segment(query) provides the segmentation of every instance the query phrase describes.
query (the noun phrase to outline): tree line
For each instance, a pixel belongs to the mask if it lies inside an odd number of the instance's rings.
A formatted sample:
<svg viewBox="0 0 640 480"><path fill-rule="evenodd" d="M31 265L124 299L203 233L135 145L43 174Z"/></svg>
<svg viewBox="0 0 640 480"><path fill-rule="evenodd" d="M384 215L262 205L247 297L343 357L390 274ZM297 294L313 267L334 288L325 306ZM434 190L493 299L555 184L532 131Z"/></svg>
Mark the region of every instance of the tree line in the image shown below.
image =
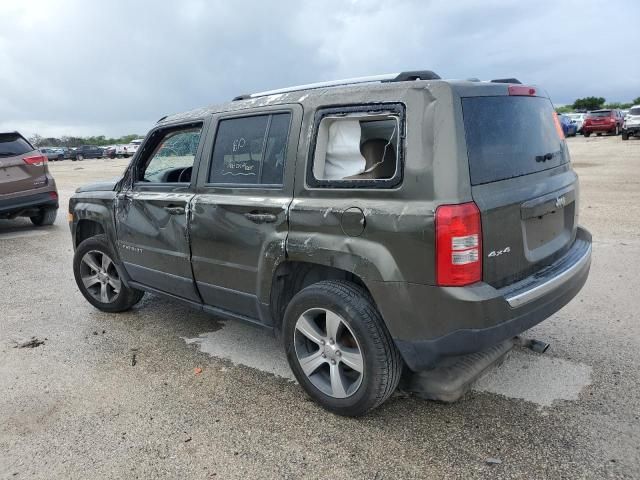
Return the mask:
<svg viewBox="0 0 640 480"><path fill-rule="evenodd" d="M566 113L580 110L585 111L589 111L603 109L627 109L635 105L640 104L640 97L636 98L629 103L624 103L616 102L606 103L606 99L602 97L597 97L592 96L588 97L576 99L572 105L565 105L557 108L556 110L560 113Z"/></svg>
<svg viewBox="0 0 640 480"><path fill-rule="evenodd" d="M35 134L29 138L30 143L36 147L66 147L70 148L77 147L81 145L93 145L102 146L122 144L128 144L133 140L141 137L140 135L134 134L127 135L117 138L109 138L102 135L98 136L81 137L63 136L59 138L55 137L45 137Z"/></svg>

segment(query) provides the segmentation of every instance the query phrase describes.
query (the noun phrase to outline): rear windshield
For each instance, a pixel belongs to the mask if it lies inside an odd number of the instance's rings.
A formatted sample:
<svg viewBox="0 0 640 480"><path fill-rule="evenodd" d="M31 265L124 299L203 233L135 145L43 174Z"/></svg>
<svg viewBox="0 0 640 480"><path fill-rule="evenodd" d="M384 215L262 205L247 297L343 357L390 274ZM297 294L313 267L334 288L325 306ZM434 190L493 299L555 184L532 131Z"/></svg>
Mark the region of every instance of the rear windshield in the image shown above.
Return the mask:
<svg viewBox="0 0 640 480"><path fill-rule="evenodd" d="M549 99L540 97L510 96L486 97L470 97L462 99L463 112L471 181L473 185L483 184L530 174L559 166L567 162L568 158L554 120L555 112Z"/></svg>
<svg viewBox="0 0 640 480"><path fill-rule="evenodd" d="M592 118L595 117L608 117L611 115L611 111L609 110L605 111L598 111L589 113L588 116Z"/></svg>
<svg viewBox="0 0 640 480"><path fill-rule="evenodd" d="M14 133L0 133L0 157L4 157L20 155L27 153L33 150L33 147L22 137L18 134Z"/></svg>
<svg viewBox="0 0 640 480"><path fill-rule="evenodd" d="M630 109L628 114L636 116L636 115L640 115L640 107L636 107L638 108L632 108Z"/></svg>

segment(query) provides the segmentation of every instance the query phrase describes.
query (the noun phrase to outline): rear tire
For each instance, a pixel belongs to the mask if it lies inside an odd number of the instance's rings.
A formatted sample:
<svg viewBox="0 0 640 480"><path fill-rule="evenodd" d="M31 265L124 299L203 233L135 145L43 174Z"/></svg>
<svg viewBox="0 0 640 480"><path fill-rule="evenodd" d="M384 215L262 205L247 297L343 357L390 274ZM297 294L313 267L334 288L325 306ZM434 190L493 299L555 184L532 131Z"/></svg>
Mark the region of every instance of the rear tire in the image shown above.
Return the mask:
<svg viewBox="0 0 640 480"><path fill-rule="evenodd" d="M39 214L34 216L30 217L30 219L34 225L39 226L45 226L52 225L55 221L57 214L58 209L48 208L44 208L40 210Z"/></svg>
<svg viewBox="0 0 640 480"><path fill-rule="evenodd" d="M589 132L584 132L583 135L583 136L587 138L592 134Z"/></svg>
<svg viewBox="0 0 640 480"><path fill-rule="evenodd" d="M121 271L114 261L116 257L112 248L105 235L98 235L84 240L75 251L73 262L74 277L80 291L87 301L101 311L112 313L122 312L130 309L143 298L145 292L127 287L122 279Z"/></svg>
<svg viewBox="0 0 640 480"><path fill-rule="evenodd" d="M331 280L312 284L296 294L287 307L284 317L283 338L286 355L293 373L307 394L321 406L334 413L345 416L360 416L382 404L396 389L403 369L403 361L371 297L365 289L351 282Z"/></svg>

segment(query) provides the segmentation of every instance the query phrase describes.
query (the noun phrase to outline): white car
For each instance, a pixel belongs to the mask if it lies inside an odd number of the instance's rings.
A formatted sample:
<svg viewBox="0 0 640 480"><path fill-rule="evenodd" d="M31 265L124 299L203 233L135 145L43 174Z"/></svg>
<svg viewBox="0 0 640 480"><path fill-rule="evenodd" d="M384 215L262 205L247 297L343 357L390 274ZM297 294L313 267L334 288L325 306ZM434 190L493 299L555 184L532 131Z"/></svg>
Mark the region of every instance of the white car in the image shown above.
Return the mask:
<svg viewBox="0 0 640 480"><path fill-rule="evenodd" d="M628 113L625 117L622 129L622 140L628 140L629 136L640 136L640 105L635 105L630 108Z"/></svg>
<svg viewBox="0 0 640 480"><path fill-rule="evenodd" d="M569 118L576 124L578 134L579 133L581 133L582 129L582 125L583 125L586 114L582 113L566 113L568 114L564 114Z"/></svg>
<svg viewBox="0 0 640 480"><path fill-rule="evenodd" d="M123 154L125 157L132 156L134 155L144 139L134 139L128 144L123 146Z"/></svg>

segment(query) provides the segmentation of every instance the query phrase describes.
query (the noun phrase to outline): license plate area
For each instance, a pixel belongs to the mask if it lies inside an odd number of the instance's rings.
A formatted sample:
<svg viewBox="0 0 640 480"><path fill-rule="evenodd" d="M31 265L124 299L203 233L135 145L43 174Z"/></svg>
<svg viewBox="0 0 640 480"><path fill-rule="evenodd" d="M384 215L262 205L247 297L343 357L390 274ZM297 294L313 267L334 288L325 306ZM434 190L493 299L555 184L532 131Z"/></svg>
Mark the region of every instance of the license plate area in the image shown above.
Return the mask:
<svg viewBox="0 0 640 480"><path fill-rule="evenodd" d="M537 217L532 217L522 221L524 245L524 252L525 256L529 262L536 262L541 260L554 253L566 245L571 239L573 228L575 209L575 202L571 203L563 207Z"/></svg>

